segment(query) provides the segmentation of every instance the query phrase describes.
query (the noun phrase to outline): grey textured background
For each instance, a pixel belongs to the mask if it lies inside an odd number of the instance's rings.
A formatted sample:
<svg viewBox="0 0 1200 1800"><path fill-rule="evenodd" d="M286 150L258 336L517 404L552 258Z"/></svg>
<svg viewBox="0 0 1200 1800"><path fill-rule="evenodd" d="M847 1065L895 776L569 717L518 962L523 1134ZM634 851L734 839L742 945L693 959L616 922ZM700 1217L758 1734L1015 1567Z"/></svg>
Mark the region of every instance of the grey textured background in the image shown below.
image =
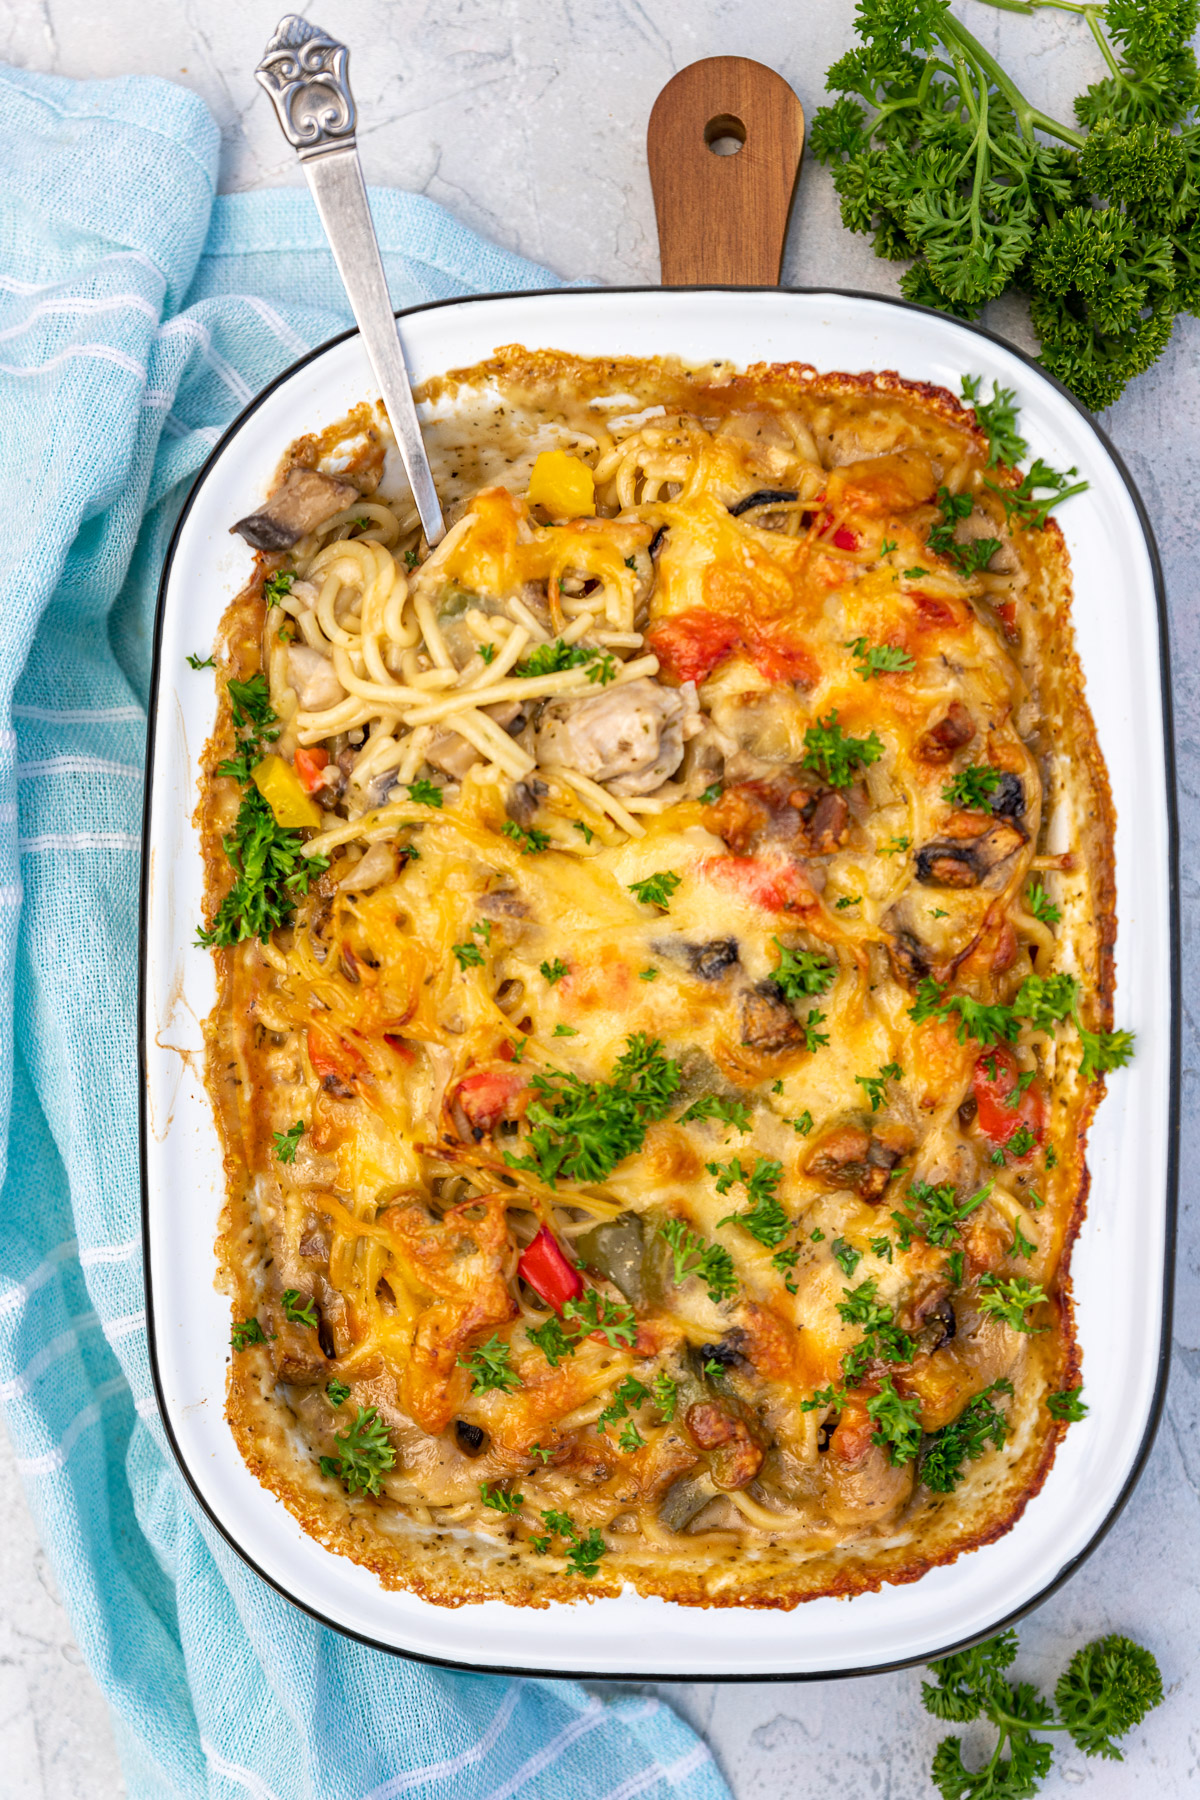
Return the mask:
<svg viewBox="0 0 1200 1800"><path fill-rule="evenodd" d="M772 64L793 84L810 113L822 99L823 71L851 42L852 0L691 0L687 7L654 0L323 0L313 15L350 44L367 179L425 192L479 230L570 277L614 283L657 280L656 235L644 157L644 127L655 95L675 71L702 56L737 53ZM1178 1800L1200 1788L1200 1603L1200 1287L1190 1151L1196 1144L1195 982L1189 957L1196 930L1200 697L1193 519L1200 513L1200 323L1181 322L1165 357L1104 420L1140 485L1158 536L1170 592L1181 816L1184 995L1182 1190L1174 1361L1165 1419L1141 1485L1105 1543L1074 1578L1022 1626L1021 1673L1050 1685L1079 1640L1119 1628L1152 1646L1163 1668L1168 1700L1134 1737L1124 1765L1090 1763L1067 1749L1045 1789L1051 1796L1083 1789L1094 1800L1121 1800L1132 1791ZM0 0L0 60L74 76L152 73L187 84L203 95L223 128L222 188L241 190L295 179L275 123L250 74L277 19L274 0ZM660 1687L708 1737L739 1800L914 1800L933 1791L925 1774L939 1731L919 1707L919 1674L911 1672L851 1682ZM103 1705L83 1665L27 1513L5 1443L0 1440L0 1795L9 1800L112 1800L124 1792ZM1068 119L1071 96L1100 72L1100 58L1080 20L1052 13L1029 19L959 0L957 7L1043 109ZM893 291L896 271L841 229L828 176L812 163L803 178L785 265L785 279ZM987 321L1027 349L1031 342L1019 308L1002 304ZM719 1633L720 1618L705 1618L696 1629Z"/></svg>

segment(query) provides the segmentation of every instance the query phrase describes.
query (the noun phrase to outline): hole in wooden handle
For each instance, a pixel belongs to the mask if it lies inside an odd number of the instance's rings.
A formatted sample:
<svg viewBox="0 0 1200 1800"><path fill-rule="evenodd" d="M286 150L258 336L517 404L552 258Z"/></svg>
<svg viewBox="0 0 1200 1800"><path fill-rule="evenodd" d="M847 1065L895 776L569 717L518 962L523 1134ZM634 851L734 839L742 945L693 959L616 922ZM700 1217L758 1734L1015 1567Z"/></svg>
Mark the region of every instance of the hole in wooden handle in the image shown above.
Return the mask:
<svg viewBox="0 0 1200 1800"><path fill-rule="evenodd" d="M743 121L731 114L725 113L710 118L704 129L704 141L712 153L721 156L737 155L746 142L746 128Z"/></svg>
<svg viewBox="0 0 1200 1800"><path fill-rule="evenodd" d="M803 150L804 118L800 103L784 78L765 66L741 57L718 57L692 64L674 76L658 97L647 127L647 152L659 233L663 285L772 285L779 281L787 224Z"/></svg>

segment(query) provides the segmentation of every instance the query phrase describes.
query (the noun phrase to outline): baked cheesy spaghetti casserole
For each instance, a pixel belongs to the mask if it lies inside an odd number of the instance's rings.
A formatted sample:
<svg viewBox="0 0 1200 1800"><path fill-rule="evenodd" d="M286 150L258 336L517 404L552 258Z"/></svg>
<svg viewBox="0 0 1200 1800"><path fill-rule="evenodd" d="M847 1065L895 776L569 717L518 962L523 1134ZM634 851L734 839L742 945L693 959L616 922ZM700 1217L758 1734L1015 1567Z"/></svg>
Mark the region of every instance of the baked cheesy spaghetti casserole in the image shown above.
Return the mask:
<svg viewBox="0 0 1200 1800"><path fill-rule="evenodd" d="M1006 1531L1044 1479L1065 1423L1082 1411L1066 1262L1086 1199L1085 1134L1107 1070L1129 1057L1129 1034L1112 1031L1113 810L1072 644L1068 558L1050 508L1068 479L1038 464L1022 477L1004 392L978 410L894 375L820 375L810 367L585 360L513 347L430 386L428 441L451 526L431 552L400 482L386 419L371 406L290 449L273 490L235 528L257 550L255 574L223 620L218 724L204 758L202 824L219 999L209 1025L209 1082L224 1139L228 1192L217 1251L234 1312L227 1415L247 1464L318 1540L431 1601L532 1603L632 1589L687 1604L774 1606L908 1580Z"/></svg>

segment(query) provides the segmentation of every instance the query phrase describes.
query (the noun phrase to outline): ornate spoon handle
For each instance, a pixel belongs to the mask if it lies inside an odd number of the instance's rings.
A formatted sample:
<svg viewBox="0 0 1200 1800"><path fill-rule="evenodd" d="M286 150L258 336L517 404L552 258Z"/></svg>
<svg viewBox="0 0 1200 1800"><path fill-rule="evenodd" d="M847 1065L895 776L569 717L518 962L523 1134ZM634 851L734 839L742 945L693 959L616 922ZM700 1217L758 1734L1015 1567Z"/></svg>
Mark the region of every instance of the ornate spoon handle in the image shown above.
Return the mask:
<svg viewBox="0 0 1200 1800"><path fill-rule="evenodd" d="M349 49L295 14L282 17L255 75L272 99L281 127L301 162L378 383L429 545L443 538L445 526L423 440L371 215L355 139L356 111L347 76Z"/></svg>

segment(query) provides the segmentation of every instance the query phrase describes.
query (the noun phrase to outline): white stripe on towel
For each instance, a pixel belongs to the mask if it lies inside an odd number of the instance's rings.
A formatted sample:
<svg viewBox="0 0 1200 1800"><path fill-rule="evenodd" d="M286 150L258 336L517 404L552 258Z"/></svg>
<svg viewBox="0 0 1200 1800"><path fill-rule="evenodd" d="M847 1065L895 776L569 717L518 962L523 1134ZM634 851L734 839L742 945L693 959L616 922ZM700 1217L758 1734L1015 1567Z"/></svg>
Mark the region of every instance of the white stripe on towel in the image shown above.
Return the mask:
<svg viewBox="0 0 1200 1800"><path fill-rule="evenodd" d="M122 1374L96 1388L96 1398L74 1418L66 1428L58 1445L54 1448L38 1457L16 1460L17 1471L24 1476L35 1477L56 1473L63 1468L71 1451L81 1435L100 1419L103 1403L117 1393L128 1390L128 1383Z"/></svg>
<svg viewBox="0 0 1200 1800"><path fill-rule="evenodd" d="M28 366L0 363L0 373L22 377L34 377L50 373L64 363L78 359L91 359L107 361L135 375L144 382L146 376L145 367L135 359L112 346L98 343L69 346L43 363Z"/></svg>
<svg viewBox="0 0 1200 1800"><path fill-rule="evenodd" d="M509 1687L486 1730L474 1745L452 1757L424 1767L396 1775L366 1795L364 1800L396 1800L397 1796L437 1780L443 1781L480 1762L492 1750L509 1721L521 1697L521 1685L514 1681Z"/></svg>
<svg viewBox="0 0 1200 1800"><path fill-rule="evenodd" d="M141 782L143 771L137 767L92 756L64 754L43 759L17 764L16 769L17 780L77 774L105 774Z"/></svg>
<svg viewBox="0 0 1200 1800"><path fill-rule="evenodd" d="M13 704L12 717L50 724L103 723L116 722L144 722L145 716L140 708L132 705L125 705L106 708L56 710Z"/></svg>
<svg viewBox="0 0 1200 1800"><path fill-rule="evenodd" d="M31 1295L46 1283L51 1280L62 1262L76 1254L77 1242L73 1237L50 1252L46 1258L21 1282L0 1293L0 1318L19 1309Z"/></svg>
<svg viewBox="0 0 1200 1800"><path fill-rule="evenodd" d="M663 1779L675 1787L713 1759L706 1744L699 1743L673 1764L665 1766L656 1761L603 1796L601 1800L633 1800Z"/></svg>
<svg viewBox="0 0 1200 1800"><path fill-rule="evenodd" d="M602 1701L593 1697L583 1711L544 1746L530 1757L499 1787L493 1790L486 1796L486 1800L511 1800L538 1774L558 1759L571 1745L604 1722L606 1709ZM645 1712L657 1711L660 1703L654 1699L646 1703Z"/></svg>
<svg viewBox="0 0 1200 1800"><path fill-rule="evenodd" d="M244 1788L257 1800L279 1800L279 1796L250 1770L225 1759L209 1741L201 1738L201 1747L214 1772Z"/></svg>
<svg viewBox="0 0 1200 1800"><path fill-rule="evenodd" d="M97 1265L115 1263L126 1260L141 1250L141 1237L136 1237L122 1244L93 1246L82 1249L79 1254L80 1265L85 1268Z"/></svg>
<svg viewBox="0 0 1200 1800"><path fill-rule="evenodd" d="M28 838L18 838L18 849L23 855L51 851L75 851L92 849L137 851L141 849L141 834L125 832L81 833L50 833Z"/></svg>
<svg viewBox="0 0 1200 1800"><path fill-rule="evenodd" d="M109 297L81 297L42 301L35 305L21 323L0 330L0 341L4 341L18 336L31 329L40 317L47 315L76 316L116 310L123 308L141 313L157 325L159 311L140 295L127 293Z"/></svg>
<svg viewBox="0 0 1200 1800"><path fill-rule="evenodd" d="M98 1316L93 1311L73 1321L70 1327L42 1347L21 1372L0 1384L0 1402L7 1403L26 1394L46 1370L77 1346L81 1331L98 1328L100 1321Z"/></svg>

